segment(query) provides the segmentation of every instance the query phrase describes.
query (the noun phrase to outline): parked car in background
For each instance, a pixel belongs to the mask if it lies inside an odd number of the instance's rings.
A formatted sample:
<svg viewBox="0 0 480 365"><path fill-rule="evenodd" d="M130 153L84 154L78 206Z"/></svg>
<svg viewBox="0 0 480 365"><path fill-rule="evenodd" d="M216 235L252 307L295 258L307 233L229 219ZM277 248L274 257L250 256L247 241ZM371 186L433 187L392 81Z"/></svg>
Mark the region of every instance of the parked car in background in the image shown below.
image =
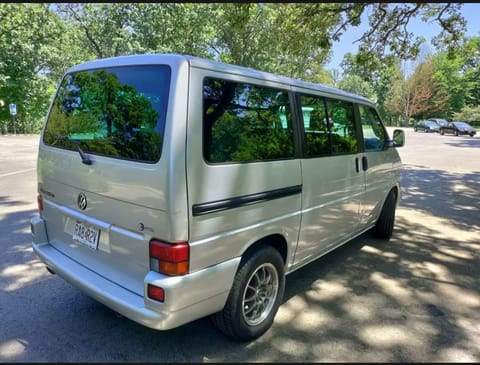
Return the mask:
<svg viewBox="0 0 480 365"><path fill-rule="evenodd" d="M414 130L415 132L422 131L429 133L430 132L439 132L439 126L436 122L428 120L423 120L415 122L414 126Z"/></svg>
<svg viewBox="0 0 480 365"><path fill-rule="evenodd" d="M438 127L447 126L449 122L447 120L439 118L430 118L427 120L432 121L438 124L440 126Z"/></svg>
<svg viewBox="0 0 480 365"><path fill-rule="evenodd" d="M445 126L440 127L440 134L443 135L447 133L448 134L452 134L456 136L461 135L470 135L472 138L476 133L476 129L466 122L460 121L454 121L456 122L451 122L449 123Z"/></svg>

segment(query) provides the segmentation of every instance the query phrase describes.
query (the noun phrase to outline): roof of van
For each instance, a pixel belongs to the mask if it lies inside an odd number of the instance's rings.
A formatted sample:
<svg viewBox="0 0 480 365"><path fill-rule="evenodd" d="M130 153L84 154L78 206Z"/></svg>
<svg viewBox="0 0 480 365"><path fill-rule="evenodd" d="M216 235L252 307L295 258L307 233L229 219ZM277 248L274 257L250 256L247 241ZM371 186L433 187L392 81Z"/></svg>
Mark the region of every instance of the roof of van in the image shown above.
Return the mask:
<svg viewBox="0 0 480 365"><path fill-rule="evenodd" d="M67 72L72 72L90 68L105 67L110 67L121 64L150 63L158 63L160 59L165 58L178 61L186 61L193 67L211 70L223 71L264 80L276 82L289 85L322 91L330 94L352 98L372 104L374 102L365 97L339 89L325 85L279 75L242 66L235 65L189 55L173 54L137 54L133 55L121 56L88 61L70 68Z"/></svg>

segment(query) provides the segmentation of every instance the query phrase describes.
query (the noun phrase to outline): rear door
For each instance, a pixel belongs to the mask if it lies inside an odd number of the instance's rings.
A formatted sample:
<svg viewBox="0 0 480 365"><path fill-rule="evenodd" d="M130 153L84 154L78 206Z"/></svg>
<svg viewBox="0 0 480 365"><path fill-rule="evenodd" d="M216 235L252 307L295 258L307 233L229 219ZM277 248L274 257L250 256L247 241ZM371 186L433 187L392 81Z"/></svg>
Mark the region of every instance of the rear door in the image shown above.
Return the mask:
<svg viewBox="0 0 480 365"><path fill-rule="evenodd" d="M95 272L138 294L143 295L143 279L149 269L148 241L153 237L168 240L187 239L186 191L184 169L184 151L176 151L180 164L169 164L170 151L176 144L184 145L186 117L185 106L188 69L182 59L134 58L127 57L111 63L105 61L75 69L63 79L51 108L39 148L38 173L39 192L44 197L44 210L42 215L46 222L49 243L61 252ZM178 219L172 222L170 216L177 213ZM173 185L169 182L171 178L178 178Z"/></svg>

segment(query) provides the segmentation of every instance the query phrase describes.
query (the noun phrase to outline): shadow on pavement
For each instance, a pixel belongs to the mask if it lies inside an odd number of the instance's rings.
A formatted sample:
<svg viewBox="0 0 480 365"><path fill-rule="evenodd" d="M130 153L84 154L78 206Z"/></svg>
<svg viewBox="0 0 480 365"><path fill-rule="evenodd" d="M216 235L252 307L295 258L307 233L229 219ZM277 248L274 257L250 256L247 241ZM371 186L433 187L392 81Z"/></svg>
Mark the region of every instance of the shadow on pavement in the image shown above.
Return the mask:
<svg viewBox="0 0 480 365"><path fill-rule="evenodd" d="M0 313L3 327L10 331L0 331L0 361L61 361L222 362L294 362L315 361L392 362L459 361L474 362L480 360L477 331L480 308L478 272L480 265L478 226L480 199L479 173L454 174L406 166L403 176L403 199L398 209L394 234L390 241L377 239L367 232L343 246L288 276L284 301L270 331L256 341L245 343L232 342L214 329L207 318L164 332L152 330L121 317L56 276L50 276L36 260L30 247L30 235L25 225L33 211L14 212L6 218L10 228L19 232L14 246L1 241L2 254L1 273L8 283L0 293ZM427 216L432 225L416 219ZM8 347L12 352L2 354L1 349ZM13 259L13 255L25 255L21 260ZM24 264L11 269L18 260ZM15 313L23 313L22 318L15 318Z"/></svg>

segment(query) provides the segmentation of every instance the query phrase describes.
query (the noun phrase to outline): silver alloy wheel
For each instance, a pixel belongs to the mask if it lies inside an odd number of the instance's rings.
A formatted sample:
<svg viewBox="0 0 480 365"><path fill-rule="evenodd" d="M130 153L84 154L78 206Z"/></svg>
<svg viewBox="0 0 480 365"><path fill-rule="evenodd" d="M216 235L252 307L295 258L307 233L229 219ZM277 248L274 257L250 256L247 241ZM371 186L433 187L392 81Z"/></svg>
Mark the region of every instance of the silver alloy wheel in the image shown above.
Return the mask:
<svg viewBox="0 0 480 365"><path fill-rule="evenodd" d="M264 263L255 270L250 277L245 288L242 299L242 314L244 319L248 325L253 326L260 324L270 313L274 305L278 292L279 280L277 270L273 264L269 263Z"/></svg>

